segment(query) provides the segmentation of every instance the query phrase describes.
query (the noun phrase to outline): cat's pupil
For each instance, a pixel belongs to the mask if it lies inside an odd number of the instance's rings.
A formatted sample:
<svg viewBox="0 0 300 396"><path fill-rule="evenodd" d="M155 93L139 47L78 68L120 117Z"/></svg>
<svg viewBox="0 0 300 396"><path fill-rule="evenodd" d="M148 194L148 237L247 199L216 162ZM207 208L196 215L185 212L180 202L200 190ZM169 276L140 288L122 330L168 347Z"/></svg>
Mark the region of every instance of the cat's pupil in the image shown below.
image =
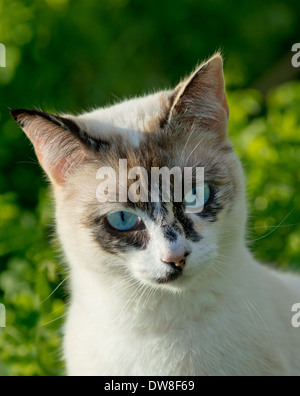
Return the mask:
<svg viewBox="0 0 300 396"><path fill-rule="evenodd" d="M124 212L122 212L120 213L122 222L125 222L125 216Z"/></svg>

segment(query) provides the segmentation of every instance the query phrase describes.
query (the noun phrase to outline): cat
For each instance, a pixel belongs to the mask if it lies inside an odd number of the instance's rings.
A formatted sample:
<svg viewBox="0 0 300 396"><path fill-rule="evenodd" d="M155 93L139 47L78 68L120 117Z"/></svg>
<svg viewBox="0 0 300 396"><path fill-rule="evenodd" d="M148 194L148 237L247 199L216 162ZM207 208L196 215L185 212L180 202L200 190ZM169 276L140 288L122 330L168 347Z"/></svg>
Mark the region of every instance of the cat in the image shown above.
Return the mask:
<svg viewBox="0 0 300 396"><path fill-rule="evenodd" d="M293 304L300 302L300 277L273 270L256 262L247 247L246 231L247 213L243 170L228 137L229 111L225 91L222 56L218 52L175 88L128 101L80 115L54 115L35 110L12 110L11 114L32 141L39 161L51 181L56 202L57 231L70 268L71 302L65 327L64 350L67 374L71 376L252 376L300 375L300 331L291 325ZM108 167L118 172L119 159L127 159L129 168L142 167L150 175L152 167L205 167L206 201L200 213L187 213L184 202L113 202L99 203L95 195L100 183L96 176L99 168Z"/></svg>

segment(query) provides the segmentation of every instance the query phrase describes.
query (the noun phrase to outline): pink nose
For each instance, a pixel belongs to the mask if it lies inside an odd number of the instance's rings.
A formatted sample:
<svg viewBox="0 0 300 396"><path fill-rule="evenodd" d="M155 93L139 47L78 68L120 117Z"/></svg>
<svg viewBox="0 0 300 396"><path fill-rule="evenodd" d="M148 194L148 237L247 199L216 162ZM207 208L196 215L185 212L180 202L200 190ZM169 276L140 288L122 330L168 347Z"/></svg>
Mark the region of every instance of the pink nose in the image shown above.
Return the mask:
<svg viewBox="0 0 300 396"><path fill-rule="evenodd" d="M185 254L178 254L178 252L173 252L175 253L169 253L165 255L162 256L161 259L162 262L171 266L174 267L174 266L178 268L184 269L184 268L186 264L186 259L189 255L191 253L187 252L183 253Z"/></svg>

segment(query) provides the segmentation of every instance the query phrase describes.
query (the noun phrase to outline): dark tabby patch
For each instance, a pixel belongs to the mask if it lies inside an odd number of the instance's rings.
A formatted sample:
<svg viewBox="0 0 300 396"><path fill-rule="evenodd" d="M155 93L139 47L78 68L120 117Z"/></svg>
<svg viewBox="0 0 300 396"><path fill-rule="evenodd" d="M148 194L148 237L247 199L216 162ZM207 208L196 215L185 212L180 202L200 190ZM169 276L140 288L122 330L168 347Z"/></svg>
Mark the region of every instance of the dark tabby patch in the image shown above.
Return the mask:
<svg viewBox="0 0 300 396"><path fill-rule="evenodd" d="M186 238L191 241L196 243L201 241L202 237L196 232L193 221L186 216L183 205L180 203L173 203L173 210L175 218L181 225L183 228Z"/></svg>
<svg viewBox="0 0 300 396"><path fill-rule="evenodd" d="M162 228L165 239L172 243L177 241L178 237L178 234L175 232L174 227L175 226L170 226L166 225L168 226L163 226Z"/></svg>
<svg viewBox="0 0 300 396"><path fill-rule="evenodd" d="M105 217L101 216L102 217L97 218L91 226L93 238L105 251L112 254L125 253L133 249L140 250L145 250L147 247L150 240L149 234L145 228L141 227L134 231L126 232L122 232L114 229L108 225Z"/></svg>

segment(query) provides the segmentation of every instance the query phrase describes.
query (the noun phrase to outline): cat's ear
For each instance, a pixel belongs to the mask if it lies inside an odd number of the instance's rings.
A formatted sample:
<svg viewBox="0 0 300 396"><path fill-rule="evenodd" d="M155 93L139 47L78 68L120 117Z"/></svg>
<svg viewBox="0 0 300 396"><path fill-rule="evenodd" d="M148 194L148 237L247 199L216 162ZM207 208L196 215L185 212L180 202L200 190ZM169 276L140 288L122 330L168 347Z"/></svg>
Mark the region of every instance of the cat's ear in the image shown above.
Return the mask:
<svg viewBox="0 0 300 396"><path fill-rule="evenodd" d="M14 119L22 128L34 146L36 154L41 165L44 169L54 185L63 185L69 175L75 171L88 157L89 151L87 146L92 144L91 140L81 131L77 123L70 118L62 117L38 111L22 110L11 110L11 114Z"/></svg>
<svg viewBox="0 0 300 396"><path fill-rule="evenodd" d="M178 122L184 127L190 127L192 123L206 130L211 130L216 132L221 136L226 136L229 116L229 111L225 91L225 84L223 70L223 60L221 54L217 54L201 66L191 77L179 84L175 91L177 94L171 109L169 118L169 122L173 121Z"/></svg>

